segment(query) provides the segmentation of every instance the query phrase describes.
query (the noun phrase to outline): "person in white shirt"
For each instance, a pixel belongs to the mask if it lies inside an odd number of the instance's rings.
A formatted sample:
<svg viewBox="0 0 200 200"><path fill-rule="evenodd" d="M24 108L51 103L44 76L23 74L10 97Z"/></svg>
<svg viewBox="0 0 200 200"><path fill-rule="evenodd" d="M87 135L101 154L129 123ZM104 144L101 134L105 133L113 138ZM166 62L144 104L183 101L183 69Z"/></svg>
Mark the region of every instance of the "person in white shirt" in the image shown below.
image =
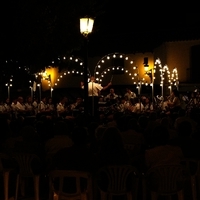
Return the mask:
<svg viewBox="0 0 200 200"><path fill-rule="evenodd" d="M153 101L152 103L149 97L147 97L143 96L141 100L141 101L144 106L144 110L143 108L144 112L152 112L154 110L153 103Z"/></svg>
<svg viewBox="0 0 200 200"><path fill-rule="evenodd" d="M35 115L37 115L38 111L38 106L39 102L38 104L38 98L34 98L33 103L32 103Z"/></svg>
<svg viewBox="0 0 200 200"><path fill-rule="evenodd" d="M2 99L0 102L0 112L1 114L5 113L6 108L5 107Z"/></svg>
<svg viewBox="0 0 200 200"><path fill-rule="evenodd" d="M48 109L47 104L47 98L45 97L43 97L40 102L38 106L38 113L40 116L43 115L48 115L50 110Z"/></svg>
<svg viewBox="0 0 200 200"><path fill-rule="evenodd" d="M127 98L123 97L120 99L120 101L117 107L117 111L123 113L125 113L127 111L130 106L130 102L125 99Z"/></svg>
<svg viewBox="0 0 200 200"><path fill-rule="evenodd" d="M137 97L133 99L130 99L129 104L130 102L130 105L128 109L130 111L134 113L140 113L144 111L144 106L140 99Z"/></svg>
<svg viewBox="0 0 200 200"><path fill-rule="evenodd" d="M66 105L67 101L67 97L61 97L60 101L59 102L56 107L57 115L58 117L62 117L65 118L69 111L68 105L67 107Z"/></svg>
<svg viewBox="0 0 200 200"><path fill-rule="evenodd" d="M105 100L107 100L116 99L118 96L115 92L114 88L110 88L110 93L105 96Z"/></svg>
<svg viewBox="0 0 200 200"><path fill-rule="evenodd" d="M125 99L126 98L129 102L131 98L132 99L136 98L136 93L133 92L133 90L132 92L130 88L126 88L126 93L124 95Z"/></svg>
<svg viewBox="0 0 200 200"><path fill-rule="evenodd" d="M17 111L16 106L17 102L17 98L14 98L12 101L11 105L12 111L12 118L15 119L17 118Z"/></svg>
<svg viewBox="0 0 200 200"><path fill-rule="evenodd" d="M16 106L15 106L17 114L17 117L21 116L24 117L26 113L26 111L24 102L24 98L21 96L19 96L17 100Z"/></svg>
<svg viewBox="0 0 200 200"><path fill-rule="evenodd" d="M6 109L6 112L10 113L12 109L11 105L10 100L9 98L6 98L4 105Z"/></svg>
<svg viewBox="0 0 200 200"><path fill-rule="evenodd" d="M93 76L90 77L90 82L88 84L88 97L89 95L88 102L88 106L90 114L92 114L92 116L97 116L98 114L98 103L99 99L100 91L105 90L110 86L113 84L110 82L105 86L104 87L100 84L95 82L95 77Z"/></svg>
<svg viewBox="0 0 200 200"><path fill-rule="evenodd" d="M31 96L27 96L25 104L26 114L28 116L33 116L35 114L33 105L32 102L33 104L32 97Z"/></svg>

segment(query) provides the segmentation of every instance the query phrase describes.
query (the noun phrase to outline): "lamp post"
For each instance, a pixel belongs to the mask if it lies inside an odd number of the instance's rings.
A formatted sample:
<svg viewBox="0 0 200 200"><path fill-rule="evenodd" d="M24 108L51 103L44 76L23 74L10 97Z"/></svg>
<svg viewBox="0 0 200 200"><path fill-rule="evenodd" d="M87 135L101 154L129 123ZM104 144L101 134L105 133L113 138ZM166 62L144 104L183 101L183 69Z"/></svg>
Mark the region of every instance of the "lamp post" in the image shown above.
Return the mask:
<svg viewBox="0 0 200 200"><path fill-rule="evenodd" d="M83 17L85 18L80 18L80 31L83 36L84 36L85 48L84 65L84 114L87 115L88 113L88 41L89 43L88 37L88 33L89 35L92 31L94 22L94 19L87 17Z"/></svg>
<svg viewBox="0 0 200 200"><path fill-rule="evenodd" d="M53 88L52 85L50 89L51 91L51 97L52 99L53 92Z"/></svg>
<svg viewBox="0 0 200 200"><path fill-rule="evenodd" d="M10 100L10 87L12 87L12 83L13 79L12 81L12 75L11 78L10 78L8 83L5 84L6 87L7 85L8 91L8 97Z"/></svg>
<svg viewBox="0 0 200 200"><path fill-rule="evenodd" d="M33 88L34 87L30 86L29 87L31 91L31 98L33 98Z"/></svg>
<svg viewBox="0 0 200 200"><path fill-rule="evenodd" d="M154 101L154 69L149 69L149 65L148 64L144 64L144 68L146 75L148 75L150 79L151 83L150 86L151 84L152 91L152 95L151 93L152 99L152 104Z"/></svg>
<svg viewBox="0 0 200 200"><path fill-rule="evenodd" d="M12 84L8 83L4 84L7 86L8 90L8 97L10 100L10 87L12 87Z"/></svg>
<svg viewBox="0 0 200 200"><path fill-rule="evenodd" d="M33 98L33 91L32 82L33 81L29 80L30 86L29 87L31 91L31 98Z"/></svg>
<svg viewBox="0 0 200 200"><path fill-rule="evenodd" d="M37 85L39 88L39 101L41 101L41 83L37 84Z"/></svg>

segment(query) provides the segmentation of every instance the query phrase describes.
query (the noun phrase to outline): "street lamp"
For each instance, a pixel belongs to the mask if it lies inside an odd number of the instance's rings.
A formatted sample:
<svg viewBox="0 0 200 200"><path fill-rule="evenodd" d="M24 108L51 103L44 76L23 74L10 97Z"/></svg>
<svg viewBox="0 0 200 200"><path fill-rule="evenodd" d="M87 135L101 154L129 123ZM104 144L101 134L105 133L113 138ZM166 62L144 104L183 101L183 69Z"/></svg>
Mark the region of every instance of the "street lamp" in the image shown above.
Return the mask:
<svg viewBox="0 0 200 200"><path fill-rule="evenodd" d="M38 83L37 85L39 88L39 101L41 101L41 83Z"/></svg>
<svg viewBox="0 0 200 200"><path fill-rule="evenodd" d="M8 97L10 100L10 87L12 87L12 84L11 83L7 83L4 85L8 87Z"/></svg>
<svg viewBox="0 0 200 200"><path fill-rule="evenodd" d="M89 17L83 17L85 18L80 18L80 31L83 36L84 36L85 40L85 45L84 68L84 113L87 114L88 114L88 40L88 33L89 35L92 31L94 22L94 19Z"/></svg>
<svg viewBox="0 0 200 200"><path fill-rule="evenodd" d="M6 87L7 85L8 91L8 97L10 100L10 87L12 87L12 80L13 82L12 75L11 77L8 82L8 83L5 84Z"/></svg>
<svg viewBox="0 0 200 200"><path fill-rule="evenodd" d="M33 90L32 81L30 79L29 82L30 86L29 87L31 91L31 98L33 98Z"/></svg>
<svg viewBox="0 0 200 200"><path fill-rule="evenodd" d="M85 36L87 39L88 35L89 34L91 33L93 28L94 20L93 18L85 17L84 18L80 18L80 30L81 34Z"/></svg>

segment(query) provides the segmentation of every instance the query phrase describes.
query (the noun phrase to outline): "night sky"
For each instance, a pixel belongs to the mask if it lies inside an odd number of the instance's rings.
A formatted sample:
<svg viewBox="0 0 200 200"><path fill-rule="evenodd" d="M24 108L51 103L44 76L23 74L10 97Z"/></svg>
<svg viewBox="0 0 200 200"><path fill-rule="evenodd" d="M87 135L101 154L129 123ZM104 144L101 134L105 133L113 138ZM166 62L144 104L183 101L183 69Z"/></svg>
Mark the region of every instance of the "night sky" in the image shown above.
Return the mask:
<svg viewBox="0 0 200 200"><path fill-rule="evenodd" d="M93 33L89 37L89 56L101 56L115 52L129 53L153 51L154 48L166 41L196 39L200 39L200 13L173 13L169 11L159 10L147 11L140 7L133 6L132 2L126 1L113 4L108 1L87 1L88 4L82 1L77 0L71 1L59 1L51 0L44 2L32 0L28 1L20 1L8 0L1 7L1 35L0 39L1 45L1 60L10 59L16 59L28 64L42 65L57 56L75 54L79 56L83 56L83 37L80 33L79 24L79 18L87 13L95 18Z"/></svg>

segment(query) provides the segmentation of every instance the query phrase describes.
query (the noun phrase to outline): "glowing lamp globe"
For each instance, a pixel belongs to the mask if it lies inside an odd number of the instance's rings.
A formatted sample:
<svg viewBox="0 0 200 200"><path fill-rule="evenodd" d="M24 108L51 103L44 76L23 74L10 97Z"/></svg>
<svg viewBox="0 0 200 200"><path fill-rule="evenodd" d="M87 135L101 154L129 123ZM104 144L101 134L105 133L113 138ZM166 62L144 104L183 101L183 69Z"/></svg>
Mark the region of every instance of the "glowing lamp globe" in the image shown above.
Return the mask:
<svg viewBox="0 0 200 200"><path fill-rule="evenodd" d="M94 19L90 18L80 18L80 31L82 35L86 36L90 33L92 32L94 21Z"/></svg>

